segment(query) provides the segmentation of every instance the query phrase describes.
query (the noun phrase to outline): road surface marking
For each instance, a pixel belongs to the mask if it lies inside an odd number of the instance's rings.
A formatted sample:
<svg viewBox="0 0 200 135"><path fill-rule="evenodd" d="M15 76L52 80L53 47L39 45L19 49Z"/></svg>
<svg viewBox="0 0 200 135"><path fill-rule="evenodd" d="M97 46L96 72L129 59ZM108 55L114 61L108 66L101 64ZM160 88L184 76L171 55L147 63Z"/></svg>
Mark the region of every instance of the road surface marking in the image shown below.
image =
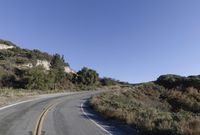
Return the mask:
<svg viewBox="0 0 200 135"><path fill-rule="evenodd" d="M32 99L19 102L8 105L1 107L0 106L0 111L11 107L16 106L21 104L30 102L42 99L53 98L53 97L62 96L67 95L65 96L76 94L80 94L83 92L72 92L68 93L61 93L60 95L58 94L52 94L46 95L48 96L43 95L40 97Z"/></svg>
<svg viewBox="0 0 200 135"><path fill-rule="evenodd" d="M37 99L33 99L20 102L9 105L5 106L0 108L0 111L14 106L25 103L37 100L42 99L40 98L35 98Z"/></svg>
<svg viewBox="0 0 200 135"><path fill-rule="evenodd" d="M49 106L43 111L42 112L38 118L36 125L34 130L33 135L41 135L42 126L44 119L46 115L46 114L53 105L52 104Z"/></svg>
<svg viewBox="0 0 200 135"><path fill-rule="evenodd" d="M82 92L73 92L71 93L66 93L58 95L58 94L53 95L52 93L52 95L42 96L38 98L27 100L15 103L11 104L6 106L0 107L0 111L11 107L25 103L34 101L42 99L51 98L59 96L66 95L66 96L69 95L78 94Z"/></svg>
<svg viewBox="0 0 200 135"><path fill-rule="evenodd" d="M51 109L60 103L60 102L52 104L51 103L48 107L47 106L43 112L42 110L42 112L38 118L36 125L34 130L33 135L42 135L42 129L44 121L45 118L47 114L50 110Z"/></svg>
<svg viewBox="0 0 200 135"><path fill-rule="evenodd" d="M89 117L89 115L84 111L83 107L85 102L83 103L81 103L81 109L83 114L94 124L98 127L105 132L110 135L113 135L111 133L99 124Z"/></svg>

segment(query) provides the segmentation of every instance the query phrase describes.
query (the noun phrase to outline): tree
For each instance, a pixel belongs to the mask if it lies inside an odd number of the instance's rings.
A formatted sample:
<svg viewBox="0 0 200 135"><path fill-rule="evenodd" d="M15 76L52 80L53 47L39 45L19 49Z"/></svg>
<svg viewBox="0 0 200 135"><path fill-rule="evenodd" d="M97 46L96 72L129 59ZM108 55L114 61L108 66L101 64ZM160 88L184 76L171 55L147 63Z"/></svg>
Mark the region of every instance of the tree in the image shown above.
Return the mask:
<svg viewBox="0 0 200 135"><path fill-rule="evenodd" d="M1 87L12 87L13 88L15 86L16 82L16 76L13 74L7 74L9 75L4 75L2 76L0 82L1 82L0 86L1 84Z"/></svg>
<svg viewBox="0 0 200 135"><path fill-rule="evenodd" d="M65 73L64 69L65 63L63 55L62 58L59 54L55 54L52 59L50 63L51 65L50 67L51 71L50 69L51 74L54 74L55 76L55 83L61 81L59 80L63 79L64 76L65 78Z"/></svg>
<svg viewBox="0 0 200 135"><path fill-rule="evenodd" d="M53 89L59 88L59 89L68 86L66 85L70 83L67 83L71 81L66 77L66 74L64 68L66 65L64 58L64 56L61 57L59 54L55 54L54 56L53 54L53 57L50 63L51 64L50 68L50 72L49 74L53 80Z"/></svg>
<svg viewBox="0 0 200 135"><path fill-rule="evenodd" d="M97 84L97 83L99 80L99 74L94 70L84 67L85 68L81 68L83 69L78 72L78 74L77 72L78 76L77 80L79 84L88 85L93 85Z"/></svg>
<svg viewBox="0 0 200 135"><path fill-rule="evenodd" d="M109 86L118 84L119 83L115 80L111 78L103 78L101 79L100 80L101 84L104 86Z"/></svg>
<svg viewBox="0 0 200 135"><path fill-rule="evenodd" d="M39 67L36 67L29 69L25 72L24 80L26 80L26 83L25 88L30 89L37 89L41 90L48 89L48 88L50 81L51 78L47 77L48 75L42 66L37 66Z"/></svg>
<svg viewBox="0 0 200 135"><path fill-rule="evenodd" d="M55 54L54 56L53 54L53 57L50 63L51 64L50 68L53 69L63 69L64 70L65 61L64 60L64 56L61 57L59 54Z"/></svg>
<svg viewBox="0 0 200 135"><path fill-rule="evenodd" d="M177 75L170 74L166 75L163 75L159 77L156 81L157 84L164 86L164 87L169 89L179 87L184 85L185 81L185 77L184 77Z"/></svg>

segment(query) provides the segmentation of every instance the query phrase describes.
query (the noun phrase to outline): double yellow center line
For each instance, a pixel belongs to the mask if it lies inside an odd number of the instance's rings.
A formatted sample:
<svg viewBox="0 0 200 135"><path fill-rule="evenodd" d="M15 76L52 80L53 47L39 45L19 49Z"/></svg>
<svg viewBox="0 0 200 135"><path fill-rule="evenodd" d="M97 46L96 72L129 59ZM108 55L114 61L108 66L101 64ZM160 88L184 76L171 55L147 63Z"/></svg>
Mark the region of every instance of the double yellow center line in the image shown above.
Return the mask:
<svg viewBox="0 0 200 135"><path fill-rule="evenodd" d="M42 135L42 128L44 120L46 116L50 109L51 109L55 106L61 102L59 102L57 103L51 104L47 107L43 110L45 111L42 111L42 112L38 118L36 125L34 130L33 135Z"/></svg>

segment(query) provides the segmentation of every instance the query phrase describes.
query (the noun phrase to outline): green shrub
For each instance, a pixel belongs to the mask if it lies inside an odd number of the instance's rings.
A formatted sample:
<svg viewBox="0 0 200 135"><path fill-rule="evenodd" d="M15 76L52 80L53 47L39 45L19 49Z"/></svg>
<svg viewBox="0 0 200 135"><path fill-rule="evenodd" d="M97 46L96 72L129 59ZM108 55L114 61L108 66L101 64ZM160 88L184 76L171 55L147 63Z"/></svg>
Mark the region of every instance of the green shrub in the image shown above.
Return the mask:
<svg viewBox="0 0 200 135"><path fill-rule="evenodd" d="M119 83L117 81L111 78L102 78L101 80L100 78L101 85L105 86L109 86L116 85Z"/></svg>
<svg viewBox="0 0 200 135"><path fill-rule="evenodd" d="M138 86L131 89L127 89L103 93L99 95L94 96L90 99L90 103L95 110L101 113L108 119L117 119L139 129L141 134L148 135L199 135L200 131L200 121L199 110L200 94L198 90L194 88L187 88L182 91L174 89L166 89L160 86L153 83L148 83L143 85Z"/></svg>
<svg viewBox="0 0 200 135"><path fill-rule="evenodd" d="M5 87L9 88L10 87L14 87L16 83L16 76L12 74L7 74L9 75L4 74L1 78L0 82L1 80L1 87Z"/></svg>
<svg viewBox="0 0 200 135"><path fill-rule="evenodd" d="M197 89L200 89L200 77L198 76L192 76L184 77L176 75L163 75L159 77L156 81L156 83L163 86L168 89L177 88L179 87L180 89L178 90L183 90L183 89L189 87L193 87ZM180 88L184 88L182 89Z"/></svg>
<svg viewBox="0 0 200 135"><path fill-rule="evenodd" d="M185 79L186 78L176 75L163 75L159 77L156 81L157 84L164 86L164 87L169 89L179 87L177 86L181 86L185 83L183 83Z"/></svg>
<svg viewBox="0 0 200 135"><path fill-rule="evenodd" d="M186 88L187 87L193 87L199 89L200 89L200 80L199 76L191 76L187 77L187 79L185 81Z"/></svg>
<svg viewBox="0 0 200 135"><path fill-rule="evenodd" d="M26 83L25 88L29 89L33 89L40 90L48 89L48 85L50 81L49 79L51 79L47 77L48 75L43 68L44 67L38 67L40 66L34 68L28 69L25 73L25 75L24 79L26 80L27 84Z"/></svg>
<svg viewBox="0 0 200 135"><path fill-rule="evenodd" d="M92 85L96 85L99 81L99 77L98 73L94 70L84 67L83 69L82 67L82 71L81 69L78 73L77 72L78 76L76 81L78 82L78 84L88 85L88 86Z"/></svg>

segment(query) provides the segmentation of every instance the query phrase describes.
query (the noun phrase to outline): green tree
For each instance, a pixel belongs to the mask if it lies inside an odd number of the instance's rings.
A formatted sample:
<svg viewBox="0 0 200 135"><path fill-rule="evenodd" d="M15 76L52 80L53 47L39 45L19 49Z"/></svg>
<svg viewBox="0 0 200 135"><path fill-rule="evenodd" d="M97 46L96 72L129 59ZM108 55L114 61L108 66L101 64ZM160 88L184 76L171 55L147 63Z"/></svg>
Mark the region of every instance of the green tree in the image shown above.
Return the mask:
<svg viewBox="0 0 200 135"><path fill-rule="evenodd" d="M61 83L65 82L67 80L65 70L64 71L65 63L64 56L61 57L59 54L55 54L54 56L53 54L53 57L50 63L51 64L50 69L50 75L54 82L52 83L53 85L53 89L59 88L60 90L61 86L61 85L65 85Z"/></svg>
<svg viewBox="0 0 200 135"><path fill-rule="evenodd" d="M60 69L64 70L65 61L64 60L64 56L61 57L59 54L55 54L54 56L53 54L53 57L50 63L51 64L50 68L53 69Z"/></svg>
<svg viewBox="0 0 200 135"><path fill-rule="evenodd" d="M51 71L50 71L52 75L54 74L55 79L55 83L59 82L61 80L65 77L65 73L64 69L65 63L63 55L62 58L59 54L55 54L52 59L50 63L51 65L50 67Z"/></svg>
<svg viewBox="0 0 200 135"><path fill-rule="evenodd" d="M94 70L84 67L85 68L81 68L83 69L81 70L77 73L78 75L77 80L79 84L88 85L94 85L98 83L99 81L99 74Z"/></svg>
<svg viewBox="0 0 200 135"><path fill-rule="evenodd" d="M177 86L182 86L184 83L185 79L186 78L178 75L169 74L167 75L163 75L159 77L156 81L157 84L164 86L164 87L169 89L179 87Z"/></svg>
<svg viewBox="0 0 200 135"><path fill-rule="evenodd" d="M104 86L106 86L117 85L119 83L117 81L111 78L105 78L107 77L100 79L101 84Z"/></svg>
<svg viewBox="0 0 200 135"><path fill-rule="evenodd" d="M50 85L50 79L52 79L48 77L48 73L46 72L42 66L37 66L39 67L36 67L29 69L25 72L24 80L26 80L26 83L25 88L30 89L37 89L41 90L48 89L49 83Z"/></svg>
<svg viewBox="0 0 200 135"><path fill-rule="evenodd" d="M1 84L1 87L5 87L12 88L15 86L16 80L16 76L13 74L6 74L2 76L0 80Z"/></svg>

